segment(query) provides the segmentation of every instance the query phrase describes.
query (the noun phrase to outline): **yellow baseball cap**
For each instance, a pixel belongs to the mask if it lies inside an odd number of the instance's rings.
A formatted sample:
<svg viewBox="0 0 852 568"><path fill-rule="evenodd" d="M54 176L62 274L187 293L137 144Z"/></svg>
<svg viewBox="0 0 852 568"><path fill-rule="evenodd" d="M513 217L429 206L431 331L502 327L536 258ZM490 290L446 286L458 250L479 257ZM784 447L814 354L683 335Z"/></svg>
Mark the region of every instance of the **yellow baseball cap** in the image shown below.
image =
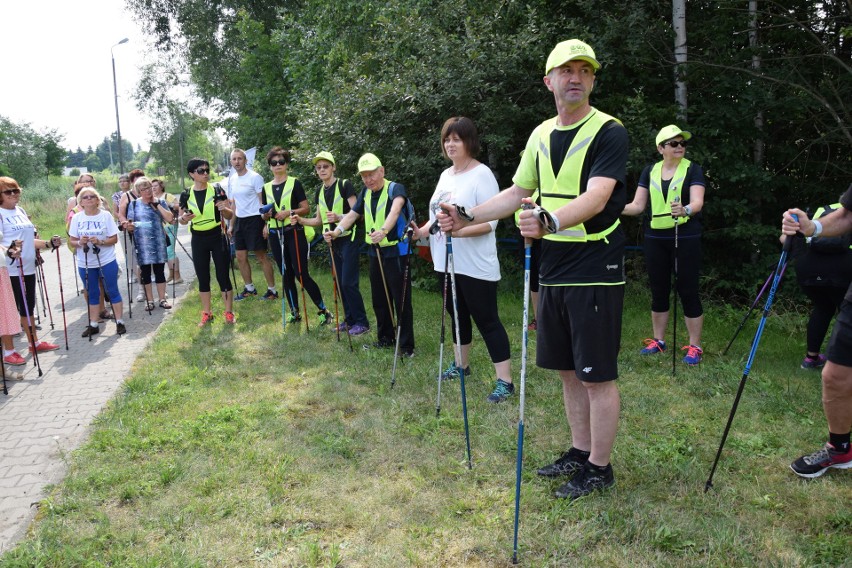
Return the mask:
<svg viewBox="0 0 852 568"><path fill-rule="evenodd" d="M677 125L672 124L665 127L660 130L656 137L656 145L659 146L664 142L678 136L682 136L684 140L689 140L692 136L690 132L681 130Z"/></svg>
<svg viewBox="0 0 852 568"><path fill-rule="evenodd" d="M545 74L548 74L551 70L564 64L569 61L578 60L586 61L592 65L595 71L601 68L601 64L597 61L593 49L587 44L577 39L571 39L559 43L551 52L547 60Z"/></svg>
<svg viewBox="0 0 852 568"><path fill-rule="evenodd" d="M321 160L325 160L336 166L335 160L332 154L326 151L322 151L315 156L312 160L312 162L315 166L317 162Z"/></svg>
<svg viewBox="0 0 852 568"><path fill-rule="evenodd" d="M373 171L383 166L381 162L377 156L371 153L366 153L359 158L358 163L358 172Z"/></svg>

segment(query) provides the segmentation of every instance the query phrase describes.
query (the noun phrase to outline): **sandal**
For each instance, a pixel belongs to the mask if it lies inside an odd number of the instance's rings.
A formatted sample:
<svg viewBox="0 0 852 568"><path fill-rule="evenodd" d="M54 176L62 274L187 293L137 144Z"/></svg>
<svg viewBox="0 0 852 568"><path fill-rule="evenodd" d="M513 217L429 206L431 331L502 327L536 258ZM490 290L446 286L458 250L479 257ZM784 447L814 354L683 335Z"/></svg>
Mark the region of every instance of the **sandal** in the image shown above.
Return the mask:
<svg viewBox="0 0 852 568"><path fill-rule="evenodd" d="M167 301L166 299L162 299L159 303L160 308L165 309L171 309L172 307Z"/></svg>
<svg viewBox="0 0 852 568"><path fill-rule="evenodd" d="M114 317L110 309L104 308L99 314L99 318L103 320L107 320L115 318Z"/></svg>
<svg viewBox="0 0 852 568"><path fill-rule="evenodd" d="M153 311L155 307L155 303L152 301L147 301L146 304L146 311Z"/></svg>

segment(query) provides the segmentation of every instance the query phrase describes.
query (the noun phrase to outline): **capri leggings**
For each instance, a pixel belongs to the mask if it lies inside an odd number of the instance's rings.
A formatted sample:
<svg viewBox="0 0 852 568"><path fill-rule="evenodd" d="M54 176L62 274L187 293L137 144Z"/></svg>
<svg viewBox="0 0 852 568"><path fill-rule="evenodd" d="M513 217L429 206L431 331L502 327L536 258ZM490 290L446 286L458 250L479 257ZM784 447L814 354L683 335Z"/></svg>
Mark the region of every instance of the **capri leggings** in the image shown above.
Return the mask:
<svg viewBox="0 0 852 568"><path fill-rule="evenodd" d="M494 281L487 281L456 273L456 286L459 317L459 328L461 336L461 345L469 345L472 341L472 319L483 338L493 363L498 363L510 359L510 347L508 335L499 318L497 303L497 291L498 283ZM447 293L447 311L450 316L450 325L455 343L459 344L453 320L452 289L451 284L448 280ZM438 273L439 285L443 288L443 273Z"/></svg>
<svg viewBox="0 0 852 568"><path fill-rule="evenodd" d="M650 237L646 235L644 241L644 252L652 298L651 311L656 312L668 312L670 308L670 300L672 276L674 271L675 243L673 238ZM681 299L684 317L691 318L699 317L704 314L699 293L699 279L701 264L701 247L700 236L692 236L678 238L677 261L677 280L678 294Z"/></svg>
<svg viewBox="0 0 852 568"><path fill-rule="evenodd" d="M9 275L18 312L21 317L33 316L34 312L35 299L36 279L35 274L24 275L24 283L26 290L26 307L23 301L23 297L21 290L20 277L16 275Z"/></svg>
<svg viewBox="0 0 852 568"><path fill-rule="evenodd" d="M284 247L284 255L283 260L280 237L281 233L277 230L271 230L269 234L269 244L275 261L283 275L284 285L284 291L291 309L294 313L299 311L299 301L296 285L298 281L302 286L318 309L323 303L322 295L318 285L308 273L309 247L303 230L288 229L283 231Z"/></svg>
<svg viewBox="0 0 852 568"><path fill-rule="evenodd" d="M165 270L164 271L165 263L156 263L158 264L142 265L140 267L140 277L142 285L147 285L152 283L151 277L153 272L155 283L166 283Z"/></svg>
<svg viewBox="0 0 852 568"><path fill-rule="evenodd" d="M101 288L99 283L102 272L104 286L106 293L105 299L113 304L122 303L122 298L119 290L118 277L118 262L114 260L98 268L90 268L78 267L79 274L85 285L88 296L88 302L90 306L95 306L99 305Z"/></svg>
<svg viewBox="0 0 852 568"><path fill-rule="evenodd" d="M193 257L193 262L199 287L199 292L211 292L210 265L211 257L214 264L217 281L222 292L233 290L229 275L229 248L225 247L221 230L217 228L209 231L192 233L191 246Z"/></svg>

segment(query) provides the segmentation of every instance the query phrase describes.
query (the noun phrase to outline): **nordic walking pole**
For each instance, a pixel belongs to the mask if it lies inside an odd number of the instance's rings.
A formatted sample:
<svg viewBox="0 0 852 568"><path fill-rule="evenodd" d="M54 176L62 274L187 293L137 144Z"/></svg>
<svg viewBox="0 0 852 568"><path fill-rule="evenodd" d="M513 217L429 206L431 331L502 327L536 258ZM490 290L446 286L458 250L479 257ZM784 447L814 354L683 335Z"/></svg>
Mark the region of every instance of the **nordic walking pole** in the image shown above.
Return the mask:
<svg viewBox="0 0 852 568"><path fill-rule="evenodd" d="M55 330L55 327L50 304L49 295L47 292L45 276L43 265L44 262L38 250L36 251L37 259L37 270L40 275L41 286L40 289L43 305L46 309L47 314L50 322L51 330Z"/></svg>
<svg viewBox="0 0 852 568"><path fill-rule="evenodd" d="M89 273L88 262L88 257L89 247L88 243L83 244L84 260L84 280L83 282L86 299L86 309L87 307L86 317L90 319L88 312L90 298L89 281L88 277ZM92 334L90 332L88 335L88 341L91 342L92 338L91 339Z"/></svg>
<svg viewBox="0 0 852 568"><path fill-rule="evenodd" d="M377 244L374 244L377 256L378 263L383 284L386 298L391 319L392 327L396 327L394 315L394 311L392 306L384 271L381 253L380 251L381 247Z"/></svg>
<svg viewBox="0 0 852 568"><path fill-rule="evenodd" d="M763 313L754 337L751 348L738 389L726 426L708 478L705 485L705 494L712 486L712 480L732 423L758 348L765 324L768 317L779 285L783 274L788 254L791 248L794 235L787 235L782 250L779 261L774 273L773 281L764 306ZM794 220L798 218L794 215Z"/></svg>
<svg viewBox="0 0 852 568"><path fill-rule="evenodd" d="M773 279L775 273L774 270L769 275L763 286L757 295L733 336L722 353L723 356L726 355L735 340L754 310L763 294ZM786 263L782 269L782 277L787 265L787 264Z"/></svg>
<svg viewBox="0 0 852 568"><path fill-rule="evenodd" d="M299 273L299 279L302 297L303 309L305 315L306 331L310 331L309 328L307 306L305 291L303 281L303 275L300 257L299 241L297 228L291 221L291 225L293 225L294 239L294 246L297 262L297 266ZM291 212L291 218L293 215L292 210Z"/></svg>
<svg viewBox="0 0 852 568"><path fill-rule="evenodd" d="M125 229L123 238L124 242L125 264L127 291L128 289L128 318L132 320L132 306L133 300L132 293L131 270L130 261L131 255L131 251L128 250L127 244L128 240L127 232ZM88 246L85 247L84 252L85 254L88 250ZM89 336L89 340L91 341L91 336ZM89 270L86 267L86 272Z"/></svg>
<svg viewBox="0 0 852 568"><path fill-rule="evenodd" d="M27 293L24 275L24 270L22 257L19 254L18 259L18 264L19 270L18 274L22 298L26 315L27 313L27 324L29 332L29 337L32 349L34 364L38 370L38 376L41 377L43 375L38 356L38 346L35 337L35 331L29 309L27 299Z"/></svg>
<svg viewBox="0 0 852 568"><path fill-rule="evenodd" d="M678 237L679 217L674 218L674 273L673 278L674 282L673 289L673 328L672 351L672 377L676 376L676 363L677 331L678 315L677 311L678 299ZM674 203L678 203L680 200L679 196L674 199Z"/></svg>
<svg viewBox="0 0 852 568"><path fill-rule="evenodd" d="M333 248L331 242L329 242L329 250L331 259L333 276L335 284L335 317L338 322L338 342L339 340L339 321L337 311L337 296L339 293L341 302L345 314L346 310L344 301L342 297L341 286L340 288L338 273L336 267L336 261L335 261ZM347 335L349 343L350 352L353 352L352 338L347 329Z"/></svg>
<svg viewBox="0 0 852 568"><path fill-rule="evenodd" d="M63 317L63 327L66 351L69 350L69 346L67 328L66 310L65 306L63 285L62 281L61 266L59 247L54 249L56 254L59 284L60 297Z"/></svg>
<svg viewBox="0 0 852 568"><path fill-rule="evenodd" d="M458 308L455 273L454 266L454 258L452 246L452 233L447 233L447 256L449 267L451 285L453 312L456 339L459 343L459 351L457 361L461 363L461 339L458 312ZM472 464L470 444L469 427L466 399L465 374L464 369L459 368L460 381L464 423L468 462L468 470L472 469ZM454 352L455 350L455 341L454 343Z"/></svg>
<svg viewBox="0 0 852 568"><path fill-rule="evenodd" d="M95 254L98 266L98 277L99 285L103 290L105 301L109 303L110 311L114 314L111 298L109 296L103 272L103 268L100 259L99 254L101 250L97 245L93 244L92 246L92 250ZM145 290L143 285L143 291ZM146 301L147 299L147 293L146 295Z"/></svg>
<svg viewBox="0 0 852 568"><path fill-rule="evenodd" d="M6 382L6 369L5 362L1 360L0 361L0 370L2 371L3 395L8 395L7 383Z"/></svg>
<svg viewBox="0 0 852 568"><path fill-rule="evenodd" d="M76 252L71 252L72 256L72 261L74 266L73 270L75 278L75 283L76 293L78 297L80 294L79 279L77 263L76 256Z"/></svg>
<svg viewBox="0 0 852 568"><path fill-rule="evenodd" d="M441 323L440 342L438 366L437 392L436 413L436 418L440 416L441 404L441 394L443 367L443 356L445 340L445 325L447 300L448 278L448 256L449 250L445 248L445 263L442 302Z"/></svg>
<svg viewBox="0 0 852 568"><path fill-rule="evenodd" d="M524 431L525 389L528 337L528 323L530 288L531 246L531 239L525 237L524 244L524 300L522 328L522 347L520 377L520 392L518 438L516 464L515 508L514 517L513 558L513 564L517 564L519 523L520 497L522 473Z"/></svg>
<svg viewBox="0 0 852 568"><path fill-rule="evenodd" d="M403 274L402 289L402 294L400 298L400 303L397 315L397 327L395 345L395 352L392 370L391 385L392 389L395 384L395 375L397 367L398 357L400 346L400 340L405 299L407 290L407 282L409 275L412 234L413 230L409 226L404 233L408 238L408 244L407 248L405 269Z"/></svg>

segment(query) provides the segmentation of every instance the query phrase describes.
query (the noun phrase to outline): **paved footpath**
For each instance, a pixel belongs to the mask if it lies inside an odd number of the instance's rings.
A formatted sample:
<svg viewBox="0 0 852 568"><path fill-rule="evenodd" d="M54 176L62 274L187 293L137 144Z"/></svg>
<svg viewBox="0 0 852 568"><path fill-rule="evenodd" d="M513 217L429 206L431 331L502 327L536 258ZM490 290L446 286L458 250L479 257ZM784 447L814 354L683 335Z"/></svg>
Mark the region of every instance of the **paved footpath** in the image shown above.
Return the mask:
<svg viewBox="0 0 852 568"><path fill-rule="evenodd" d="M184 283L176 286L176 299L172 298L172 284L167 285L172 310L155 309L150 316L142 303L133 302L132 318L128 318L126 279L120 287L125 307L124 318L128 333L120 337L115 334L115 322L110 320L100 325L101 331L91 342L81 336L87 321L83 296L77 294L72 256L64 245L60 257L68 333L69 349L65 349L59 281L55 254L45 254L44 272L54 325L51 331L50 315L44 316L40 295L37 302L41 320L39 338L61 345L60 350L41 354L39 360L43 374L40 378L22 336L15 339L16 350L27 358L27 366L6 367L7 371L23 374L23 380L7 380L8 396L0 391L0 422L3 432L0 442L0 554L10 549L25 535L41 500L46 497L45 486L61 481L65 473L69 454L83 443L88 434L90 424L127 378L137 356L149 345L160 325L177 306L195 276L192 265L183 250L177 248ZM189 235L181 234L180 241L189 249ZM139 290L139 285L133 285L134 298ZM123 268L123 255L119 252L119 261ZM123 270L120 278L126 278Z"/></svg>

